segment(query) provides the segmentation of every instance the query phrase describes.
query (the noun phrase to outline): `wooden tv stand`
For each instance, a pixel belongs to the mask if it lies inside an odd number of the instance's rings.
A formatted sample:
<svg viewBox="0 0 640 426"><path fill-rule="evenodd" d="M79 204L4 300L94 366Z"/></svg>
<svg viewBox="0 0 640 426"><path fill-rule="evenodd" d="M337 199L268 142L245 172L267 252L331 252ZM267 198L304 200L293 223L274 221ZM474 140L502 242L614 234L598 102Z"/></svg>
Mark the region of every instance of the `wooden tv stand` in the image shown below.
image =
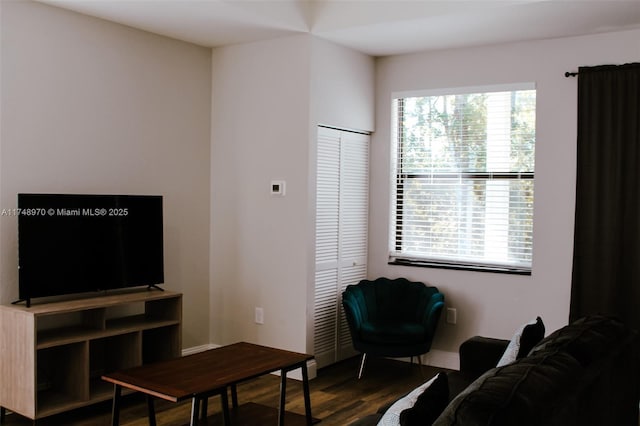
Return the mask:
<svg viewBox="0 0 640 426"><path fill-rule="evenodd" d="M112 387L100 379L103 374L136 366L181 356L182 294L165 291L136 289L102 296L50 303L34 304L30 308L14 305L0 305L0 406L3 412L9 410L31 419L37 419L112 398Z"/></svg>

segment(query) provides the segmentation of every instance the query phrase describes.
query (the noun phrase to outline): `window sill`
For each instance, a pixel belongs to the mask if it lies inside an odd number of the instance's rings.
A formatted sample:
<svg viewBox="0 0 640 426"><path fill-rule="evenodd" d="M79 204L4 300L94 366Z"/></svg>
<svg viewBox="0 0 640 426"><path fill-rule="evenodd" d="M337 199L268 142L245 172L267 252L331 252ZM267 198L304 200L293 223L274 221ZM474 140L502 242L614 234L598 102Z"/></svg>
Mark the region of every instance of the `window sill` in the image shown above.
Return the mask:
<svg viewBox="0 0 640 426"><path fill-rule="evenodd" d="M532 275L532 272L530 268L521 268L501 266L481 265L458 263L451 263L421 260L397 258L392 258L387 264L392 265L432 268L462 270L497 273L520 275Z"/></svg>

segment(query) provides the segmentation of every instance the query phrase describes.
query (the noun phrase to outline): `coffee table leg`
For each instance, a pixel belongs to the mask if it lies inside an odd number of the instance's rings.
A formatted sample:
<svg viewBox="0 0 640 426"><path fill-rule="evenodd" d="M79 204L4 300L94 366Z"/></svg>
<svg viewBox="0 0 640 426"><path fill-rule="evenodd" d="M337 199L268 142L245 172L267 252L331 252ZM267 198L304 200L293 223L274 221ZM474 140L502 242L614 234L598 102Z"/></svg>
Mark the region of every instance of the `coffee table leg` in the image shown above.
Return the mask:
<svg viewBox="0 0 640 426"><path fill-rule="evenodd" d="M237 388L236 385L237 384L232 384L234 385L231 385L231 389L232 405L233 408L238 408Z"/></svg>
<svg viewBox="0 0 640 426"><path fill-rule="evenodd" d="M223 418L223 422L225 426L229 426L231 423L230 414L228 404L228 399L227 390L228 389L224 388L220 395L221 397L221 405Z"/></svg>
<svg viewBox="0 0 640 426"><path fill-rule="evenodd" d="M119 421L120 403L122 386L115 384L114 387L113 401L112 410L112 426L119 426Z"/></svg>
<svg viewBox="0 0 640 426"><path fill-rule="evenodd" d="M204 397L201 402L201 410L200 408L201 413L200 418L202 419L206 419L208 415L208 397Z"/></svg>
<svg viewBox="0 0 640 426"><path fill-rule="evenodd" d="M190 426L194 426L197 424L198 420L198 416L200 405L200 398L199 396L196 396L192 397L192 404L191 415Z"/></svg>
<svg viewBox="0 0 640 426"><path fill-rule="evenodd" d="M281 371L280 395L280 400L278 414L278 426L284 426L285 409L286 393L286 376L287 372L283 369Z"/></svg>
<svg viewBox="0 0 640 426"><path fill-rule="evenodd" d="M305 409L306 422L308 426L311 426L313 422L311 411L311 407L310 394L308 373L307 366L306 362L304 362L301 367L302 372L303 384L303 393L304 397Z"/></svg>
<svg viewBox="0 0 640 426"><path fill-rule="evenodd" d="M156 419L155 412L154 399L151 395L147 395L148 414L149 426L156 426Z"/></svg>

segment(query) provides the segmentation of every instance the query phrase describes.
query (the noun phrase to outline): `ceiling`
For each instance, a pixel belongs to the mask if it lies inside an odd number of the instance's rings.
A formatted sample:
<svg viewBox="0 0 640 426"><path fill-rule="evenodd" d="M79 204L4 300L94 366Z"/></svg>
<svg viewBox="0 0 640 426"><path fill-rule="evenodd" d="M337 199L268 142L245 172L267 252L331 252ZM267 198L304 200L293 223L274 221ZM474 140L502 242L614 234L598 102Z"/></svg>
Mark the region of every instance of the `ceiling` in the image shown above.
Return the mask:
<svg viewBox="0 0 640 426"><path fill-rule="evenodd" d="M308 33L374 56L382 56L428 50L494 44L508 42L573 36L640 28L640 0L505 0L495 1L473 0L166 0L39 0L46 3L201 45L211 47L255 41L302 33Z"/></svg>

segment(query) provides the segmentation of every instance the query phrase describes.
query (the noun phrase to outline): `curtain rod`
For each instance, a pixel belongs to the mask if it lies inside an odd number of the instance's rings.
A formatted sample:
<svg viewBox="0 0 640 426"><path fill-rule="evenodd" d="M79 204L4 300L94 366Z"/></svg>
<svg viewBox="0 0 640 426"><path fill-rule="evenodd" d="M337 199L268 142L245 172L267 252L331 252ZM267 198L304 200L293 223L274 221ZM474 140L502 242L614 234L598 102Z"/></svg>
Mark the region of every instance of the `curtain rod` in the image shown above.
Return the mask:
<svg viewBox="0 0 640 426"><path fill-rule="evenodd" d="M640 68L640 62L636 62L634 63L628 63L620 65L604 65L585 67L579 67L579 70L583 68L583 72L585 71L589 73L593 72L606 71L618 69L635 69ZM579 75L579 72L564 72L565 77L574 77Z"/></svg>

